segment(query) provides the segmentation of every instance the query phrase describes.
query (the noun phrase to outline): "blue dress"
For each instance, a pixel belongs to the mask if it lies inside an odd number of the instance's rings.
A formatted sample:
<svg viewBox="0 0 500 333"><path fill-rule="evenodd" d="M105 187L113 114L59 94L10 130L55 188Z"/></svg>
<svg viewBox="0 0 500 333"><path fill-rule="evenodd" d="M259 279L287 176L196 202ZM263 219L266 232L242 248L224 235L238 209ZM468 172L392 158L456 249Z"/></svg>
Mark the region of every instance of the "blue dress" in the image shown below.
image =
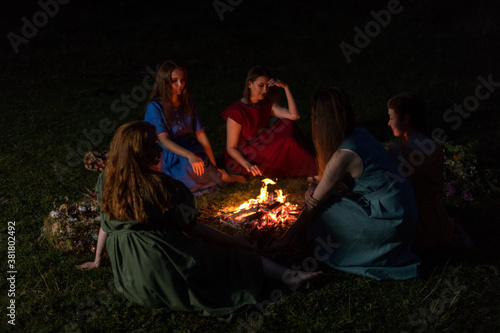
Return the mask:
<svg viewBox="0 0 500 333"><path fill-rule="evenodd" d="M188 159L172 152L162 145L163 150L160 170L170 176L182 182L195 194L200 194L206 192L218 184L222 183L221 179L222 175L215 166L211 163L202 146L194 136L194 133L204 128L196 107L193 116L185 115L181 106L177 107L172 110L172 123L169 127L162 110L160 101L152 101L147 106L144 120L155 126L158 134L167 132L170 140L182 147L194 153L204 161L205 171L203 175L199 176L195 174Z"/></svg>
<svg viewBox="0 0 500 333"><path fill-rule="evenodd" d="M417 277L420 258L410 251L416 232L418 213L411 183L399 175L397 167L383 146L364 128L357 128L338 148L351 151L358 155L363 163L363 171L360 177L354 179L348 192L336 193L327 201L309 227L308 236L315 244L315 256L329 266L343 271L366 276L379 280L386 279L404 279Z"/></svg>

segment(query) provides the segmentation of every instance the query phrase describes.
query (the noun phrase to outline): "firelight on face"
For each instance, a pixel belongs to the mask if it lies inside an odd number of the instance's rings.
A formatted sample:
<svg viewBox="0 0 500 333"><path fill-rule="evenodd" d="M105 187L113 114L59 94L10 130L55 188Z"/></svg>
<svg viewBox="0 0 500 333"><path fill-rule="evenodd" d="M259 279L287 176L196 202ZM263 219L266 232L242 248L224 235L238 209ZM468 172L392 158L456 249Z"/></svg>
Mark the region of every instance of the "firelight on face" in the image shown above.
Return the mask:
<svg viewBox="0 0 500 333"><path fill-rule="evenodd" d="M400 115L393 109L388 109L389 121L387 125L391 128L395 137L403 137L404 135L408 130L409 129L407 124L402 120Z"/></svg>
<svg viewBox="0 0 500 333"><path fill-rule="evenodd" d="M172 92L177 95L180 96L182 93L184 89L186 82L186 77L184 71L180 69L174 69L171 74L171 84Z"/></svg>
<svg viewBox="0 0 500 333"><path fill-rule="evenodd" d="M269 88L268 86L269 78L264 76L260 76L253 82L249 82L248 87L250 88L251 94L251 101L252 103L256 103L264 99L267 93Z"/></svg>

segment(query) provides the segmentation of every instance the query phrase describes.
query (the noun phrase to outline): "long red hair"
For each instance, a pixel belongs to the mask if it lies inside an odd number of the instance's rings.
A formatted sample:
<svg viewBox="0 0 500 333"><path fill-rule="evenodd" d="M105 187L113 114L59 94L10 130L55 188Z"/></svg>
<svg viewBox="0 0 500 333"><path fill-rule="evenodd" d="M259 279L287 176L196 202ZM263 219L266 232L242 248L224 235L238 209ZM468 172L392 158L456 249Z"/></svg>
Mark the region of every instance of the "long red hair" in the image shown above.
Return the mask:
<svg viewBox="0 0 500 333"><path fill-rule="evenodd" d="M104 187L102 199L102 211L107 214L111 220L127 221L136 220L143 223L148 221L146 208L150 205L165 211L169 209L171 201L171 196L165 185L165 179L166 175L154 170L155 158L151 154L152 147L157 143L156 127L145 121L132 121L119 127L115 134L110 146L108 159L104 173Z"/></svg>

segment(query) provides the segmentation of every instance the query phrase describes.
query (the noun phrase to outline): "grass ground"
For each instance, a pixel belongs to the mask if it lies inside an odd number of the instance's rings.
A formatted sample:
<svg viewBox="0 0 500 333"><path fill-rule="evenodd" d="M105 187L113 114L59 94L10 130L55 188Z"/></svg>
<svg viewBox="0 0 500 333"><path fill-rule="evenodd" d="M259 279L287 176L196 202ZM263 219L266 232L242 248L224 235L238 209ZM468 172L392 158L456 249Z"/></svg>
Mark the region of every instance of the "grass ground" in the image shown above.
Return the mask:
<svg viewBox="0 0 500 333"><path fill-rule="evenodd" d="M149 310L130 303L114 290L110 265L88 272L76 270L74 265L92 258L92 254L80 255L58 251L40 236L43 220L56 205L81 200L86 188L92 188L98 175L83 168L82 155L89 150L106 149L115 128L128 120L141 119L151 70L169 58L187 65L192 95L196 99L217 157L221 158L225 135L221 111L240 96L246 71L255 64L263 64L289 83L303 117L298 122L306 134L310 134L308 104L311 93L326 85L338 85L349 91L361 123L384 142L391 139L387 124L385 101L397 92L413 90L426 99L432 111L430 119L433 128L439 128L455 143L479 142L477 168L499 170L500 107L498 57L500 48L499 7L495 1L399 1L360 1L344 2L296 1L142 2L130 0L90 1L75 0L62 5L32 34L22 26L35 17L42 23L41 4L8 0L2 6L2 22L0 94L0 210L1 258L8 258L8 221L15 221L16 267L15 297L10 297L7 261L2 259L1 301L3 312L0 329L28 332L226 332L258 330L264 332L499 332L500 295L499 198L494 193L473 207L449 207L449 213L467 229L477 245L475 252L451 254L444 251L425 257L422 277L414 280L380 282L327 269L324 277L290 294L280 285L267 285L258 308L229 323L188 314ZM360 44L348 63L339 45L342 41L356 47L356 26L363 30L375 17L369 12L389 9L393 11L390 21ZM483 78L494 82L479 91L484 96L473 111L462 114L454 113L454 121L443 117L449 108L472 101ZM215 207L259 188L259 182L225 188L214 200ZM283 180L281 184L299 202L303 183ZM15 299L15 327L8 323L6 306ZM233 3L220 19L213 3ZM26 39L15 48L8 38L10 31ZM284 299L266 307L281 289ZM124 95L134 96L127 102Z"/></svg>

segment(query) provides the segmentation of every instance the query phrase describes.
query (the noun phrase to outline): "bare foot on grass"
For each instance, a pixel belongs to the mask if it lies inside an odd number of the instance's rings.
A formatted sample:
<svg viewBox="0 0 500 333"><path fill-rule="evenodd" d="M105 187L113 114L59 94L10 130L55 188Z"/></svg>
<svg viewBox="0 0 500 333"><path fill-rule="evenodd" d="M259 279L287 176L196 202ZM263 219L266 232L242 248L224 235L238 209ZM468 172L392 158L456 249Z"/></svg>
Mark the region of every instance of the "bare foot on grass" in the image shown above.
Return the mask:
<svg viewBox="0 0 500 333"><path fill-rule="evenodd" d="M289 270L284 274L283 278L283 282L288 285L289 288L293 291L294 291L299 288L299 287L302 283L323 275L322 271L315 272L311 272L297 271Z"/></svg>
<svg viewBox="0 0 500 333"><path fill-rule="evenodd" d="M240 175L234 175L228 174L225 170L221 169L218 170L222 173L222 177L221 178L223 182L230 183L238 182L241 183L245 183L247 182L244 176Z"/></svg>

